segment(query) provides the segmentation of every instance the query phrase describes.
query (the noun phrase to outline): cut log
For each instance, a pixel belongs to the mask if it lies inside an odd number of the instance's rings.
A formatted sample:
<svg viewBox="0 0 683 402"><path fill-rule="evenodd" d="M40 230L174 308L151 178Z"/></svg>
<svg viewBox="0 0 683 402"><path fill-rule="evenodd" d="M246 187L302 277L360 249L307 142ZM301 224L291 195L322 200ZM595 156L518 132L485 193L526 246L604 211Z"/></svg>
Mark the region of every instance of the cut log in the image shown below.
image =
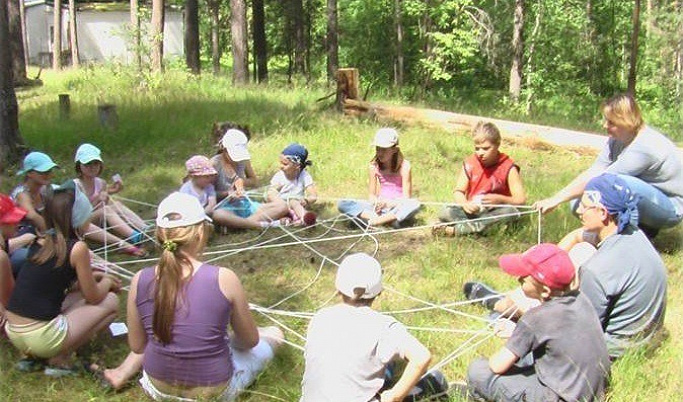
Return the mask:
<svg viewBox="0 0 683 402"><path fill-rule="evenodd" d="M359 89L358 90L359 80L359 73L357 68L342 68L337 70L337 82L336 103L338 110L342 111L344 107L344 101L348 99L358 99Z"/></svg>
<svg viewBox="0 0 683 402"><path fill-rule="evenodd" d="M64 120L68 120L70 117L70 99L69 94L60 94L58 95L59 101L59 115L60 119Z"/></svg>
<svg viewBox="0 0 683 402"><path fill-rule="evenodd" d="M118 127L118 117L116 107L116 105L112 104L99 104L98 107L98 114L99 120L101 125L106 128L112 130L116 130Z"/></svg>

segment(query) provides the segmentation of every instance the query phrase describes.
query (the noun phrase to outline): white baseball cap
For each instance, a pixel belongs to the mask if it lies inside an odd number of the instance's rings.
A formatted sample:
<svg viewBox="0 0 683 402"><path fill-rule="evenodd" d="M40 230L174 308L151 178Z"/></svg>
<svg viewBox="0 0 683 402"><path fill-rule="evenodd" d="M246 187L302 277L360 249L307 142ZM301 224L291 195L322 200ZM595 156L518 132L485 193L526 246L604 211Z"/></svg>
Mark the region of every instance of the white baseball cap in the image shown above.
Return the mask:
<svg viewBox="0 0 683 402"><path fill-rule="evenodd" d="M174 192L165 198L158 206L156 222L157 227L169 229L174 228L193 225L203 221L212 222L211 218L206 215L203 208L196 197L188 194L178 192Z"/></svg>
<svg viewBox="0 0 683 402"><path fill-rule="evenodd" d="M380 264L376 259L365 253L355 253L344 258L338 268L335 283L336 289L341 293L352 298L358 297L354 291L360 287L365 292L359 297L362 299L371 299L377 296L382 290L382 269Z"/></svg>
<svg viewBox="0 0 683 402"><path fill-rule="evenodd" d="M373 143L374 146L382 148L390 148L398 145L399 139L398 133L395 129L391 128L381 128L376 132L375 137Z"/></svg>
<svg viewBox="0 0 683 402"><path fill-rule="evenodd" d="M221 139L220 144L228 153L228 154L233 161L238 162L246 160L250 160L250 155L247 146L248 138L243 132L237 129L228 129Z"/></svg>

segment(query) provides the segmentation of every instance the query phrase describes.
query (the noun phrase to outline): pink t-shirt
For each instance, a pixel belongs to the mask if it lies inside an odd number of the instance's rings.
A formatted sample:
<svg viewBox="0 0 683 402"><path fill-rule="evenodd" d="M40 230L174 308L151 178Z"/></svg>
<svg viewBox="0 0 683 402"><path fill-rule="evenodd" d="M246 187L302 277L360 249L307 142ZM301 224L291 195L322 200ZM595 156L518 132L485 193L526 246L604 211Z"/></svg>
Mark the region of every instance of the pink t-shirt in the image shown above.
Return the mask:
<svg viewBox="0 0 683 402"><path fill-rule="evenodd" d="M380 187L379 193L379 197L385 199L394 199L403 197L403 175L410 170L410 163L404 159L400 169L399 168L399 173L391 174L382 174L376 164L371 164L371 167L374 171L375 177L378 179Z"/></svg>

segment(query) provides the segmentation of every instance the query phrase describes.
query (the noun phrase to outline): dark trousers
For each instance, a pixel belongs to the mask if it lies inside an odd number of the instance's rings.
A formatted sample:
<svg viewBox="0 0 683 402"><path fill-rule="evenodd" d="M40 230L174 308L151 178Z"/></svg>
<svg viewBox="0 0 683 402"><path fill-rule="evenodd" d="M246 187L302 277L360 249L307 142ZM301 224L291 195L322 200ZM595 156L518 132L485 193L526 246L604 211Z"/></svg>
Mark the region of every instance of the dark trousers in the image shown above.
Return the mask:
<svg viewBox="0 0 683 402"><path fill-rule="evenodd" d="M484 359L477 359L471 363L468 369L468 385L469 391L475 396L490 401L499 401L504 402L523 401L530 402L534 401L543 402L550 402L561 401L558 395L540 382L533 366L528 366L524 367L514 366L503 375L498 375L492 372L489 367L488 360Z"/></svg>

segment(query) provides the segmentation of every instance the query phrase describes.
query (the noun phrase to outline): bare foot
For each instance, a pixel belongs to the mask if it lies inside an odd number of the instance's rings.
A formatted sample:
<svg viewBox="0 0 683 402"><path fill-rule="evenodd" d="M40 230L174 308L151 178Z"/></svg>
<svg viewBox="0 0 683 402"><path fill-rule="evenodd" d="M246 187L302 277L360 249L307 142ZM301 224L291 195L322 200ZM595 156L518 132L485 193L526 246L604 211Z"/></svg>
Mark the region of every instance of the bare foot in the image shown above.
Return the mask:
<svg viewBox="0 0 683 402"><path fill-rule="evenodd" d="M124 375L115 369L105 369L102 374L102 378L109 383L114 390L118 390L122 388L126 384L127 380Z"/></svg>

